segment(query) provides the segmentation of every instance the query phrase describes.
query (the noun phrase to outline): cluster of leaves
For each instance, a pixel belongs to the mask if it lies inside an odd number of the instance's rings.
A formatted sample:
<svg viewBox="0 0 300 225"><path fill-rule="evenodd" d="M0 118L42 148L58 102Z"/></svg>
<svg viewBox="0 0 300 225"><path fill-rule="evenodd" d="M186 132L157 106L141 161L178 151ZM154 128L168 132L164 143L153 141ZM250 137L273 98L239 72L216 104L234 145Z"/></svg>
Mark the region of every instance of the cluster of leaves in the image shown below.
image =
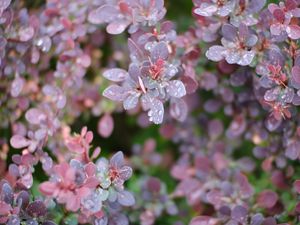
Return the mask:
<svg viewBox="0 0 300 225"><path fill-rule="evenodd" d="M300 203L296 200L300 191L299 168L297 164L300 159L300 117L298 111L300 103L300 0L273 1L261 0L195 0L191 1L137 0L47 0L29 8L27 1L0 0L0 7L0 185L0 224L18 225L91 224L96 225L161 224L184 225L278 225L297 224L300 218ZM108 153L91 145L98 142L109 149L122 147L129 154L126 158L122 152ZM187 12L176 12L181 5L189 7ZM86 124L101 137L94 138L95 132L88 131ZM81 130L80 134L72 134L72 129ZM182 14L186 23L180 22Z"/></svg>

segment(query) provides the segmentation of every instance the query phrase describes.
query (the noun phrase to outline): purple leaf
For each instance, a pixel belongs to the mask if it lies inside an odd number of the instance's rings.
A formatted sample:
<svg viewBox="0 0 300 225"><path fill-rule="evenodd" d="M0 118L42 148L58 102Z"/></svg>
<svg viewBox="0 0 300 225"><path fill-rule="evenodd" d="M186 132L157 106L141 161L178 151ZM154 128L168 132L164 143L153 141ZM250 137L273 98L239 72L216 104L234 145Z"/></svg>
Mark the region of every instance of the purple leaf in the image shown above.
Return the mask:
<svg viewBox="0 0 300 225"><path fill-rule="evenodd" d="M296 40L300 38L300 26L296 25L288 25L286 29L286 31L289 37L292 39Z"/></svg>
<svg viewBox="0 0 300 225"><path fill-rule="evenodd" d="M8 9L9 4L10 6L11 0L1 0L0 3L0 10L1 14L7 7Z"/></svg>
<svg viewBox="0 0 300 225"><path fill-rule="evenodd" d="M26 42L33 38L34 34L34 28L32 27L21 27L19 31L20 41L25 42Z"/></svg>
<svg viewBox="0 0 300 225"><path fill-rule="evenodd" d="M265 219L262 224L265 225L277 225L276 219L272 217L269 217ZM284 225L286 225L285 223Z"/></svg>
<svg viewBox="0 0 300 225"><path fill-rule="evenodd" d="M42 121L46 119L46 115L40 110L36 108L32 108L30 109L26 112L25 117L28 122L32 124L38 124Z"/></svg>
<svg viewBox="0 0 300 225"><path fill-rule="evenodd" d="M265 190L259 194L257 200L258 205L263 208L272 208L276 203L278 199L278 194L270 190Z"/></svg>
<svg viewBox="0 0 300 225"><path fill-rule="evenodd" d="M290 159L295 160L299 157L300 151L300 146L299 142L296 142L289 144L285 152L285 155Z"/></svg>
<svg viewBox="0 0 300 225"><path fill-rule="evenodd" d="M127 28L130 23L129 21L123 20L119 20L114 22L113 22L109 24L106 28L106 31L110 34L111 34L115 35L120 34Z"/></svg>
<svg viewBox="0 0 300 225"><path fill-rule="evenodd" d="M25 80L24 79L20 77L16 77L12 83L11 88L11 95L14 97L20 96L19 95L21 92L25 83Z"/></svg>
<svg viewBox="0 0 300 225"><path fill-rule="evenodd" d="M128 95L126 99L124 100L123 105L124 109L127 110L133 109L137 106L140 95L139 93L133 93L129 95Z"/></svg>
<svg viewBox="0 0 300 225"><path fill-rule="evenodd" d="M9 220L8 220L6 225L20 225L21 223L20 219L17 215L13 215L11 216L10 216Z"/></svg>
<svg viewBox="0 0 300 225"><path fill-rule="evenodd" d="M253 13L257 13L258 12L265 6L266 2L266 0L251 0L253 1L249 1L249 2L248 5L249 3L248 9L249 7L249 12Z"/></svg>
<svg viewBox="0 0 300 225"><path fill-rule="evenodd" d="M206 57L210 60L217 62L222 60L224 58L223 53L226 49L222 46L219 46L218 45L210 47L206 53Z"/></svg>
<svg viewBox="0 0 300 225"><path fill-rule="evenodd" d="M28 206L30 199L29 193L26 191L20 191L22 192L18 193L16 200L17 204L21 206L22 209L24 209Z"/></svg>
<svg viewBox="0 0 300 225"><path fill-rule="evenodd" d="M150 110L148 112L149 120L156 124L161 124L163 120L164 114L164 110L163 103L159 100L157 99L153 99L151 102Z"/></svg>
<svg viewBox="0 0 300 225"><path fill-rule="evenodd" d="M106 79L116 82L120 82L125 80L125 79L128 75L127 71L126 71L122 69L114 68L115 69L110 69L104 72L103 75Z"/></svg>
<svg viewBox="0 0 300 225"><path fill-rule="evenodd" d="M37 46L42 50L40 51L47 52L51 49L52 43L51 39L49 38L51 37L45 36L37 40Z"/></svg>
<svg viewBox="0 0 300 225"><path fill-rule="evenodd" d="M175 119L181 122L182 122L186 119L188 112L188 107L184 100L180 99L172 98L170 104L170 115Z"/></svg>
<svg viewBox="0 0 300 225"><path fill-rule="evenodd" d="M173 81L169 81L168 86L166 88L167 93L171 96L176 98L180 98L186 95L186 90L184 85L181 81L177 80L171 80Z"/></svg>
<svg viewBox="0 0 300 225"><path fill-rule="evenodd" d="M124 181L129 179L132 175L132 168L127 166L122 166L122 167L119 171L120 176L123 181L124 179Z"/></svg>
<svg viewBox="0 0 300 225"><path fill-rule="evenodd" d="M229 24L224 24L222 27L222 31L223 37L230 41L235 42L233 41L237 41L237 28Z"/></svg>
<svg viewBox="0 0 300 225"><path fill-rule="evenodd" d="M13 147L18 149L20 148L24 148L30 145L31 142L27 139L24 137L20 135L14 135L10 140L11 147L12 145Z"/></svg>
<svg viewBox="0 0 300 225"><path fill-rule="evenodd" d="M252 216L250 225L262 225L262 224L264 217L263 218L262 214L254 214L256 215Z"/></svg>
<svg viewBox="0 0 300 225"><path fill-rule="evenodd" d="M285 5L286 9L288 10L292 10L296 8L297 8L297 2L294 0L286 0Z"/></svg>
<svg viewBox="0 0 300 225"><path fill-rule="evenodd" d="M207 216L199 216L194 218L193 218L191 222L190 221L189 225L204 225L217 224L217 220Z"/></svg>
<svg viewBox="0 0 300 225"><path fill-rule="evenodd" d="M106 114L99 120L97 130L100 135L105 138L109 137L112 134L114 126L114 122L113 119L110 114Z"/></svg>
<svg viewBox="0 0 300 225"><path fill-rule="evenodd" d="M0 193L0 200L3 201L8 204L12 204L13 202L14 197L13 195L13 191L11 187L8 183L4 183L2 186L2 189Z"/></svg>
<svg viewBox="0 0 300 225"><path fill-rule="evenodd" d="M235 206L232 211L231 215L232 219L237 220L235 221L242 223L243 225L246 221L248 212L246 208L242 206L238 205L239 206Z"/></svg>
<svg viewBox="0 0 300 225"><path fill-rule="evenodd" d="M138 81L138 77L142 76L141 75L140 68L138 67L139 66L133 63L131 63L129 67L128 71L130 78L134 80L136 82Z"/></svg>
<svg viewBox="0 0 300 225"><path fill-rule="evenodd" d="M292 77L296 83L297 82L299 85L300 83L300 67L298 66L294 66L292 69Z"/></svg>
<svg viewBox="0 0 300 225"><path fill-rule="evenodd" d="M88 21L93 24L109 23L111 21L115 20L117 17L119 13L119 12L116 7L115 7L111 5L104 5L90 12L88 16Z"/></svg>
<svg viewBox="0 0 300 225"><path fill-rule="evenodd" d="M153 63L157 63L155 62L159 59L167 60L167 59L169 55L169 53L167 45L165 42L159 42L159 43L155 45L151 51L151 58L153 61Z"/></svg>
<svg viewBox="0 0 300 225"><path fill-rule="evenodd" d="M56 103L57 108L60 109L64 108L66 104L67 100L65 95L58 95Z"/></svg>
<svg viewBox="0 0 300 225"><path fill-rule="evenodd" d="M119 192L118 193L118 202L123 206L133 206L135 204L135 200L133 194L129 192L124 190Z"/></svg>
<svg viewBox="0 0 300 225"><path fill-rule="evenodd" d="M201 16L208 17L212 16L215 12L217 12L218 9L216 5L205 4L205 3L201 5L201 7L195 9L194 12L196 14Z"/></svg>
<svg viewBox="0 0 300 225"><path fill-rule="evenodd" d="M296 180L294 183L294 187L297 193L300 194L300 180Z"/></svg>
<svg viewBox="0 0 300 225"><path fill-rule="evenodd" d="M132 59L134 61L143 59L144 54L143 53L139 46L131 39L129 37L128 42L128 47L130 52L130 56Z"/></svg>
<svg viewBox="0 0 300 225"><path fill-rule="evenodd" d="M38 140L39 141L43 139L47 136L47 132L48 133L46 129L42 128L40 129L38 129L38 130L34 132L34 136L35 140Z"/></svg>
<svg viewBox="0 0 300 225"><path fill-rule="evenodd" d="M123 166L124 158L123 152L122 151L118 151L118 152L114 154L110 160L110 164L118 168L122 166Z"/></svg>
<svg viewBox="0 0 300 225"><path fill-rule="evenodd" d="M127 93L123 87L116 85L112 85L110 86L104 90L103 95L103 96L108 98L114 101L124 101L126 97Z"/></svg>
<svg viewBox="0 0 300 225"><path fill-rule="evenodd" d="M47 209L44 204L41 200L37 200L31 203L27 206L26 211L30 216L34 217L38 217L46 215L47 211Z"/></svg>
<svg viewBox="0 0 300 225"><path fill-rule="evenodd" d="M240 23L240 24L238 28L238 35L241 39L241 40L245 41L247 38L249 34L249 31L248 26L243 23Z"/></svg>
<svg viewBox="0 0 300 225"><path fill-rule="evenodd" d="M240 188L241 195L246 198L249 198L253 193L253 189L250 184L246 176L241 173L238 173L236 178Z"/></svg>

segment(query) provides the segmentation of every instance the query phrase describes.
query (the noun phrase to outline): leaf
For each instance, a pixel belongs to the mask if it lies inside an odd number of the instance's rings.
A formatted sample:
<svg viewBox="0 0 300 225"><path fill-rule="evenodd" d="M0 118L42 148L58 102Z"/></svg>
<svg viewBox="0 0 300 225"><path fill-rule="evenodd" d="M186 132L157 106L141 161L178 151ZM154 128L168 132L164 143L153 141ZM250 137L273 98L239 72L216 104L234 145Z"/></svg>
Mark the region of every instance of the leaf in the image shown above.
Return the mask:
<svg viewBox="0 0 300 225"><path fill-rule="evenodd" d="M13 202L14 197L13 195L13 191L11 187L8 183L4 183L2 186L1 194L0 197L0 201L3 201L8 204L12 204Z"/></svg>
<svg viewBox="0 0 300 225"><path fill-rule="evenodd" d="M152 63L157 63L155 62L159 59L167 60L169 55L169 51L166 43L164 42L159 42L159 43L155 45L151 51L151 52L150 56L151 54Z"/></svg>
<svg viewBox="0 0 300 225"><path fill-rule="evenodd" d="M164 114L164 108L163 104L160 100L156 99L153 99L150 104L150 110L148 112L149 120L156 124L161 124L163 120Z"/></svg>
<svg viewBox="0 0 300 225"><path fill-rule="evenodd" d="M113 68L113 69L106 70L103 74L104 77L109 80L116 82L120 82L125 80L125 79L128 75L127 71L126 71L122 69L117 68Z"/></svg>
<svg viewBox="0 0 300 225"><path fill-rule="evenodd" d="M300 194L300 180L296 180L294 183L294 187L297 193Z"/></svg>
<svg viewBox="0 0 300 225"><path fill-rule="evenodd" d="M299 157L300 151L300 146L299 142L295 142L293 143L294 142L290 143L286 149L285 153L286 154L284 155L290 159L295 160Z"/></svg>
<svg viewBox="0 0 300 225"><path fill-rule="evenodd" d="M20 225L21 223L20 219L17 215L13 215L11 216L10 216L9 220L8 220L6 225Z"/></svg>
<svg viewBox="0 0 300 225"><path fill-rule="evenodd" d="M215 46L210 47L206 53L206 57L210 60L217 62L222 60L224 57L223 58L223 53L226 49L222 46L215 45Z"/></svg>
<svg viewBox="0 0 300 225"><path fill-rule="evenodd" d="M224 24L222 27L222 31L223 37L230 41L234 42L235 40L236 42L237 36L237 28L233 26L230 24Z"/></svg>
<svg viewBox="0 0 300 225"><path fill-rule="evenodd" d="M133 62L134 61L141 61L143 58L143 52L137 44L130 38L128 40L128 47L130 52L130 56Z"/></svg>
<svg viewBox="0 0 300 225"><path fill-rule="evenodd" d="M20 191L22 192L18 193L17 198L16 200L17 204L21 206L21 208L25 209L28 206L30 199L29 193L26 191Z"/></svg>
<svg viewBox="0 0 300 225"><path fill-rule="evenodd" d="M28 110L25 115L26 120L30 123L35 125L40 124L40 122L46 119L46 115L40 110L36 108L32 108Z"/></svg>
<svg viewBox="0 0 300 225"><path fill-rule="evenodd" d="M181 122L182 122L186 119L188 112L188 107L184 100L182 99L172 98L170 104L170 115L175 119Z"/></svg>
<svg viewBox="0 0 300 225"><path fill-rule="evenodd" d="M217 12L218 9L217 8L215 5L205 4L205 7L204 5L203 7L204 3L201 7L194 9L194 13L201 16L208 17L212 16L213 14Z"/></svg>
<svg viewBox="0 0 300 225"><path fill-rule="evenodd" d="M212 218L208 216L200 216L193 218L191 222L190 221L189 225L209 225L213 224L211 225L217 224L217 220Z"/></svg>
<svg viewBox="0 0 300 225"><path fill-rule="evenodd" d="M251 224L249 225L261 225L264 219L263 215L259 213L255 214L254 216L252 216L251 220Z"/></svg>
<svg viewBox="0 0 300 225"><path fill-rule="evenodd" d="M296 25L288 25L286 29L286 31L289 37L292 39L296 40L300 38L300 26Z"/></svg>
<svg viewBox="0 0 300 225"><path fill-rule="evenodd" d="M0 201L0 216L9 214L10 210L12 210L11 206L8 204L4 202Z"/></svg>
<svg viewBox="0 0 300 225"><path fill-rule="evenodd" d="M108 218L105 216L101 218L96 218L95 220L95 224L100 225L108 225Z"/></svg>
<svg viewBox="0 0 300 225"><path fill-rule="evenodd" d="M110 86L104 90L103 95L103 96L108 98L114 101L124 101L127 95L127 93L123 87L116 85L112 85Z"/></svg>
<svg viewBox="0 0 300 225"><path fill-rule="evenodd" d="M118 151L118 152L114 154L110 160L110 164L118 168L122 166L123 165L124 157L123 153L122 151Z"/></svg>
<svg viewBox="0 0 300 225"><path fill-rule="evenodd" d="M109 24L106 28L106 31L110 34L111 34L115 35L120 34L127 28L130 23L129 21L123 20L119 20L114 22L113 22Z"/></svg>
<svg viewBox="0 0 300 225"><path fill-rule="evenodd" d="M294 9L297 8L297 2L294 0L286 0L285 5L286 9L289 11Z"/></svg>
<svg viewBox="0 0 300 225"><path fill-rule="evenodd" d="M30 143L30 140L29 140L24 137L20 135L14 135L10 140L10 142L11 146L17 149L22 148L24 148L30 145L31 141Z"/></svg>
<svg viewBox="0 0 300 225"><path fill-rule="evenodd" d="M109 137L112 133L114 128L114 122L112 116L109 114L105 114L99 121L98 123L97 130L100 135L105 138Z"/></svg>
<svg viewBox="0 0 300 225"><path fill-rule="evenodd" d="M124 206L133 206L135 204L135 200L134 197L131 192L129 192L124 190L119 192L118 191L118 195L117 198L119 203Z"/></svg>
<svg viewBox="0 0 300 225"><path fill-rule="evenodd" d="M140 69L137 64L133 63L131 63L129 67L128 71L130 78L134 80L136 82L138 81L138 77L142 76L141 75Z"/></svg>
<svg viewBox="0 0 300 225"><path fill-rule="evenodd" d="M300 83L300 67L298 66L294 66L292 69L292 77L296 83L297 82L299 85Z"/></svg>
<svg viewBox="0 0 300 225"><path fill-rule="evenodd" d="M133 109L137 106L140 94L138 93L134 93L129 95L128 95L126 99L124 100L123 105L124 109L127 110Z"/></svg>
<svg viewBox="0 0 300 225"><path fill-rule="evenodd" d="M119 12L116 7L115 7L111 5L104 5L90 12L88 16L88 21L93 24L109 23L110 22L117 18Z"/></svg>
<svg viewBox="0 0 300 225"><path fill-rule="evenodd" d="M249 2L248 5L249 3L248 9L249 7L249 12L253 13L257 13L258 12L265 6L266 2L266 0L251 0L253 1L249 1Z"/></svg>
<svg viewBox="0 0 300 225"><path fill-rule="evenodd" d="M27 206L26 211L30 216L34 217L38 217L46 215L47 211L47 209L44 203L40 200L37 200L31 203Z"/></svg>
<svg viewBox="0 0 300 225"><path fill-rule="evenodd" d="M124 181L129 179L132 175L132 168L128 166L123 166L119 171L120 177L123 181L124 179Z"/></svg>
<svg viewBox="0 0 300 225"><path fill-rule="evenodd" d="M39 187L40 192L47 196L51 196L56 190L56 184L49 181L47 181L42 183L41 183Z"/></svg>
<svg viewBox="0 0 300 225"><path fill-rule="evenodd" d="M243 174L242 173L238 173L236 178L240 188L240 190L242 197L247 198L248 198L253 195L253 191L254 192L252 187L249 182L247 177Z"/></svg>
<svg viewBox="0 0 300 225"><path fill-rule="evenodd" d="M14 97L18 97L22 90L25 83L25 80L24 79L20 77L16 77L12 83L11 88L11 95Z"/></svg>
<svg viewBox="0 0 300 225"><path fill-rule="evenodd" d="M171 96L176 98L180 98L186 95L186 90L184 84L183 85L182 81L178 80L173 80L168 82L168 86L166 88L167 93Z"/></svg>
<svg viewBox="0 0 300 225"><path fill-rule="evenodd" d="M34 28L30 26L28 27L21 27L19 31L20 41L25 42L26 42L33 38L34 34Z"/></svg>
<svg viewBox="0 0 300 225"><path fill-rule="evenodd" d="M260 207L265 208L272 208L276 203L278 199L278 194L270 190L265 190L259 194L257 199L257 203Z"/></svg>
<svg viewBox="0 0 300 225"><path fill-rule="evenodd" d="M250 51L246 51L239 56L239 60L236 62L238 65L245 66L250 65L253 60L255 56L255 52L252 50Z"/></svg>
<svg viewBox="0 0 300 225"><path fill-rule="evenodd" d="M231 215L232 219L233 219L243 224L244 224L247 218L248 211L247 210L245 207L238 205L239 206L235 206L232 211Z"/></svg>
<svg viewBox="0 0 300 225"><path fill-rule="evenodd" d="M11 0L1 0L0 3L0 12L4 11L7 7L8 9L9 4L10 6Z"/></svg>

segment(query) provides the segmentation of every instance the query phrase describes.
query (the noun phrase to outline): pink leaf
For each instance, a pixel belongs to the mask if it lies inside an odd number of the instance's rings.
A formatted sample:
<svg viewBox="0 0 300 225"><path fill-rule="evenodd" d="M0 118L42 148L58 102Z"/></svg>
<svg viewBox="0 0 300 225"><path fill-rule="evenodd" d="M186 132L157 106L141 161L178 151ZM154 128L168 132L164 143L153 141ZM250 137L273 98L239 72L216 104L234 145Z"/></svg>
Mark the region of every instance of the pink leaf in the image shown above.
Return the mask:
<svg viewBox="0 0 300 225"><path fill-rule="evenodd" d="M10 144L15 148L19 149L20 148L24 148L30 145L31 142L27 139L24 137L20 135L14 135L10 140Z"/></svg>
<svg viewBox="0 0 300 225"><path fill-rule="evenodd" d="M88 21L91 23L96 24L107 23L116 19L119 13L119 12L116 7L109 5L104 5L100 7L90 12L90 13L88 16Z"/></svg>
<svg viewBox="0 0 300 225"><path fill-rule="evenodd" d="M294 184L295 189L298 194L300 194L300 180L296 180Z"/></svg>
<svg viewBox="0 0 300 225"><path fill-rule="evenodd" d="M257 202L260 207L265 208L272 208L276 203L278 199L278 194L270 190L266 190L262 192L261 192L258 197Z"/></svg>
<svg viewBox="0 0 300 225"><path fill-rule="evenodd" d="M23 78L19 77L16 77L12 83L11 90L11 95L14 97L20 96L19 95L21 92L23 88L25 82Z"/></svg>
<svg viewBox="0 0 300 225"><path fill-rule="evenodd" d="M109 24L106 28L106 31L110 34L116 35L121 33L128 27L129 23L128 21L124 20L120 20L113 22Z"/></svg>
<svg viewBox="0 0 300 225"><path fill-rule="evenodd" d="M286 31L288 35L290 38L295 40L300 38L300 27L297 25L289 25L286 29Z"/></svg>
<svg viewBox="0 0 300 225"><path fill-rule="evenodd" d="M110 86L104 90L103 95L105 97L110 99L114 101L123 101L126 97L127 94L123 87L116 85L112 85Z"/></svg>
<svg viewBox="0 0 300 225"><path fill-rule="evenodd" d="M125 79L128 75L127 71L126 71L122 69L115 68L107 70L103 73L103 75L104 77L109 80L116 82L124 81Z"/></svg>
<svg viewBox="0 0 300 225"><path fill-rule="evenodd" d="M40 110L36 108L32 108L30 109L26 112L25 117L28 122L32 124L39 124L41 121L46 119L46 115Z"/></svg>
<svg viewBox="0 0 300 225"><path fill-rule="evenodd" d="M98 131L99 135L100 135L105 138L109 137L112 134L114 126L114 122L113 119L110 114L106 114L99 120L98 125Z"/></svg>

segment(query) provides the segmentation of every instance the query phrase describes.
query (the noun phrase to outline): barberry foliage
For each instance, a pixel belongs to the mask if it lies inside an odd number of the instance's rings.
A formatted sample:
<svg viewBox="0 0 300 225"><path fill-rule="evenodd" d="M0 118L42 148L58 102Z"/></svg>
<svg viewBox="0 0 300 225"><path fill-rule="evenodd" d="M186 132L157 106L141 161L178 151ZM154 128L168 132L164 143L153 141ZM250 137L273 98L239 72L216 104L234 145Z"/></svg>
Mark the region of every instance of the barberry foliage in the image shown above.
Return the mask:
<svg viewBox="0 0 300 225"><path fill-rule="evenodd" d="M34 0L0 0L0 224L17 225L75 225L80 224L103 225L185 225L297 225L300 220L300 113L300 0Z"/></svg>

